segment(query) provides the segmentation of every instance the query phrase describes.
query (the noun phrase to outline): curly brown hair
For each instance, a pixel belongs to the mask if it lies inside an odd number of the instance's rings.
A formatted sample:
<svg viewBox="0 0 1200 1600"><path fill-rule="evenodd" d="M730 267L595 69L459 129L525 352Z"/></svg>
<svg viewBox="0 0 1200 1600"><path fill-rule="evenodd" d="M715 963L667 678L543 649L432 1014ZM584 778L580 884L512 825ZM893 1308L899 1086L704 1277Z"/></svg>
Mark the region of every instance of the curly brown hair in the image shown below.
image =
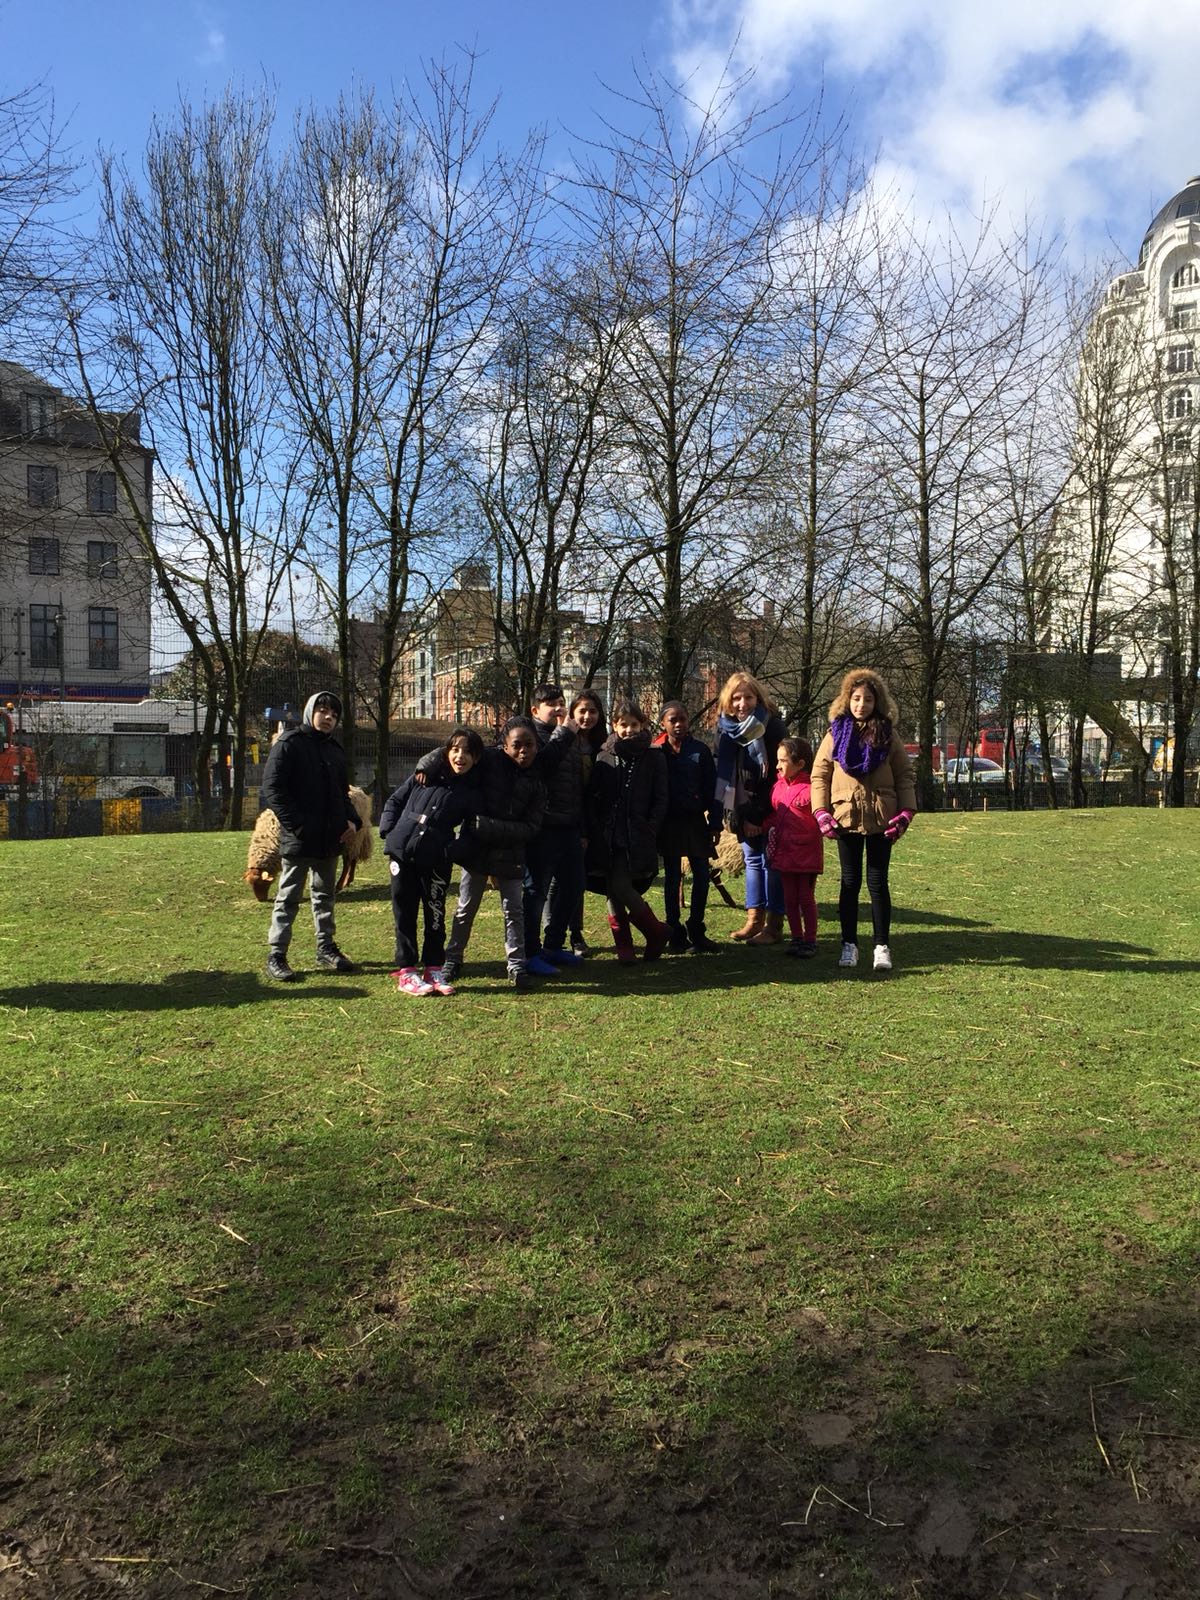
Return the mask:
<svg viewBox="0 0 1200 1600"><path fill-rule="evenodd" d="M898 718L898 707L885 681L874 668L856 668L846 673L839 690L830 707L830 721L849 712L850 697L855 689L861 686L869 687L875 698L875 718L883 718L894 724Z"/></svg>

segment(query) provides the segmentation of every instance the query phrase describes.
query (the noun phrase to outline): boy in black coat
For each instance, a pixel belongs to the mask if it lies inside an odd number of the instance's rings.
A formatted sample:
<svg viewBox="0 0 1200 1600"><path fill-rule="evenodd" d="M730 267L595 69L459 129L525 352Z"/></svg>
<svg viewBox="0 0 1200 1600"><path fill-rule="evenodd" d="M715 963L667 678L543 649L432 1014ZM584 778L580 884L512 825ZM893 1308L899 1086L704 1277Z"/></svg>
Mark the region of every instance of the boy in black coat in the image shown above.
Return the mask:
<svg viewBox="0 0 1200 1600"><path fill-rule="evenodd" d="M261 809L273 811L279 822L281 865L269 936L268 976L285 983L298 976L286 961L294 919L303 895L306 876L311 878L310 894L316 938L316 966L325 970L343 973L356 970L335 943L334 897L338 872L338 855L360 826L349 795L348 770L343 750L333 736L343 711L339 697L331 692L313 694L305 705L302 726L286 731L270 750L261 791Z"/></svg>

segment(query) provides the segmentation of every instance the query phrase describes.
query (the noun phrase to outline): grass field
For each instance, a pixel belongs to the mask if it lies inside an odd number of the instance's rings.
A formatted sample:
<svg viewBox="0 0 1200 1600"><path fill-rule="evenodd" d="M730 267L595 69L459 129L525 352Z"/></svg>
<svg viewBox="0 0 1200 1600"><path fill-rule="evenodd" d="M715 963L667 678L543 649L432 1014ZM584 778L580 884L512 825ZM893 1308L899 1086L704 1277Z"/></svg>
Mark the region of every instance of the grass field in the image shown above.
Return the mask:
<svg viewBox="0 0 1200 1600"><path fill-rule="evenodd" d="M803 964L767 948L619 969L609 953L524 998L505 987L496 896L487 896L457 997L411 1001L390 984L391 910L378 860L341 902L338 940L364 971L273 988L262 973L267 916L240 881L245 836L133 837L0 845L3 1074L0 1119L0 1595L616 1596L1138 1600L1200 1594L1200 1370L1197 1365L1197 1085L1200 1080L1200 813L1121 812L920 818L893 858L895 975L836 971L835 870L823 879L821 955ZM291 958L309 965L313 933L303 913ZM736 917L717 906L709 930L724 939Z"/></svg>

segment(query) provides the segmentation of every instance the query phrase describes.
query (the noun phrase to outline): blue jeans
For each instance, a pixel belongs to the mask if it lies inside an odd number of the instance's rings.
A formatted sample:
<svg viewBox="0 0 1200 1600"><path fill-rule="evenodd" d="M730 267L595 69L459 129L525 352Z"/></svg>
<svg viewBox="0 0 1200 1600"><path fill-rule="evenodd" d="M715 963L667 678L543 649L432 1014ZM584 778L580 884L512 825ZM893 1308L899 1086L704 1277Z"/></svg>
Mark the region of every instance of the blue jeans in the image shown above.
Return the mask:
<svg viewBox="0 0 1200 1600"><path fill-rule="evenodd" d="M771 913L783 916L785 909L782 884L779 874L768 866L766 857L767 835L765 831L757 836L743 838L741 845L745 866L745 909L765 909Z"/></svg>
<svg viewBox="0 0 1200 1600"><path fill-rule="evenodd" d="M571 917L578 904L583 887L583 859L579 831L575 827L545 827L527 848L524 882L524 932L526 952L530 958L542 949L542 920L547 898L550 898L551 915L547 930L546 945L553 950L564 947Z"/></svg>

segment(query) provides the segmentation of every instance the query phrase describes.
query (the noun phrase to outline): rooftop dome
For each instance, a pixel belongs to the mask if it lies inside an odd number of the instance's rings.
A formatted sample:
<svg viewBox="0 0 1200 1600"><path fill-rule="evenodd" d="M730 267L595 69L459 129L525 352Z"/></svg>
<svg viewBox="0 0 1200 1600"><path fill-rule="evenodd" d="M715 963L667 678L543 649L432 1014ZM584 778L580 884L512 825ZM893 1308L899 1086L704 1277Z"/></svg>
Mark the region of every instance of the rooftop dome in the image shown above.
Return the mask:
<svg viewBox="0 0 1200 1600"><path fill-rule="evenodd" d="M1145 261L1155 237L1161 230L1172 227L1176 221L1190 217L1200 218L1200 175L1188 179L1185 187L1173 196L1158 212L1147 231L1141 247L1138 260L1140 265Z"/></svg>

